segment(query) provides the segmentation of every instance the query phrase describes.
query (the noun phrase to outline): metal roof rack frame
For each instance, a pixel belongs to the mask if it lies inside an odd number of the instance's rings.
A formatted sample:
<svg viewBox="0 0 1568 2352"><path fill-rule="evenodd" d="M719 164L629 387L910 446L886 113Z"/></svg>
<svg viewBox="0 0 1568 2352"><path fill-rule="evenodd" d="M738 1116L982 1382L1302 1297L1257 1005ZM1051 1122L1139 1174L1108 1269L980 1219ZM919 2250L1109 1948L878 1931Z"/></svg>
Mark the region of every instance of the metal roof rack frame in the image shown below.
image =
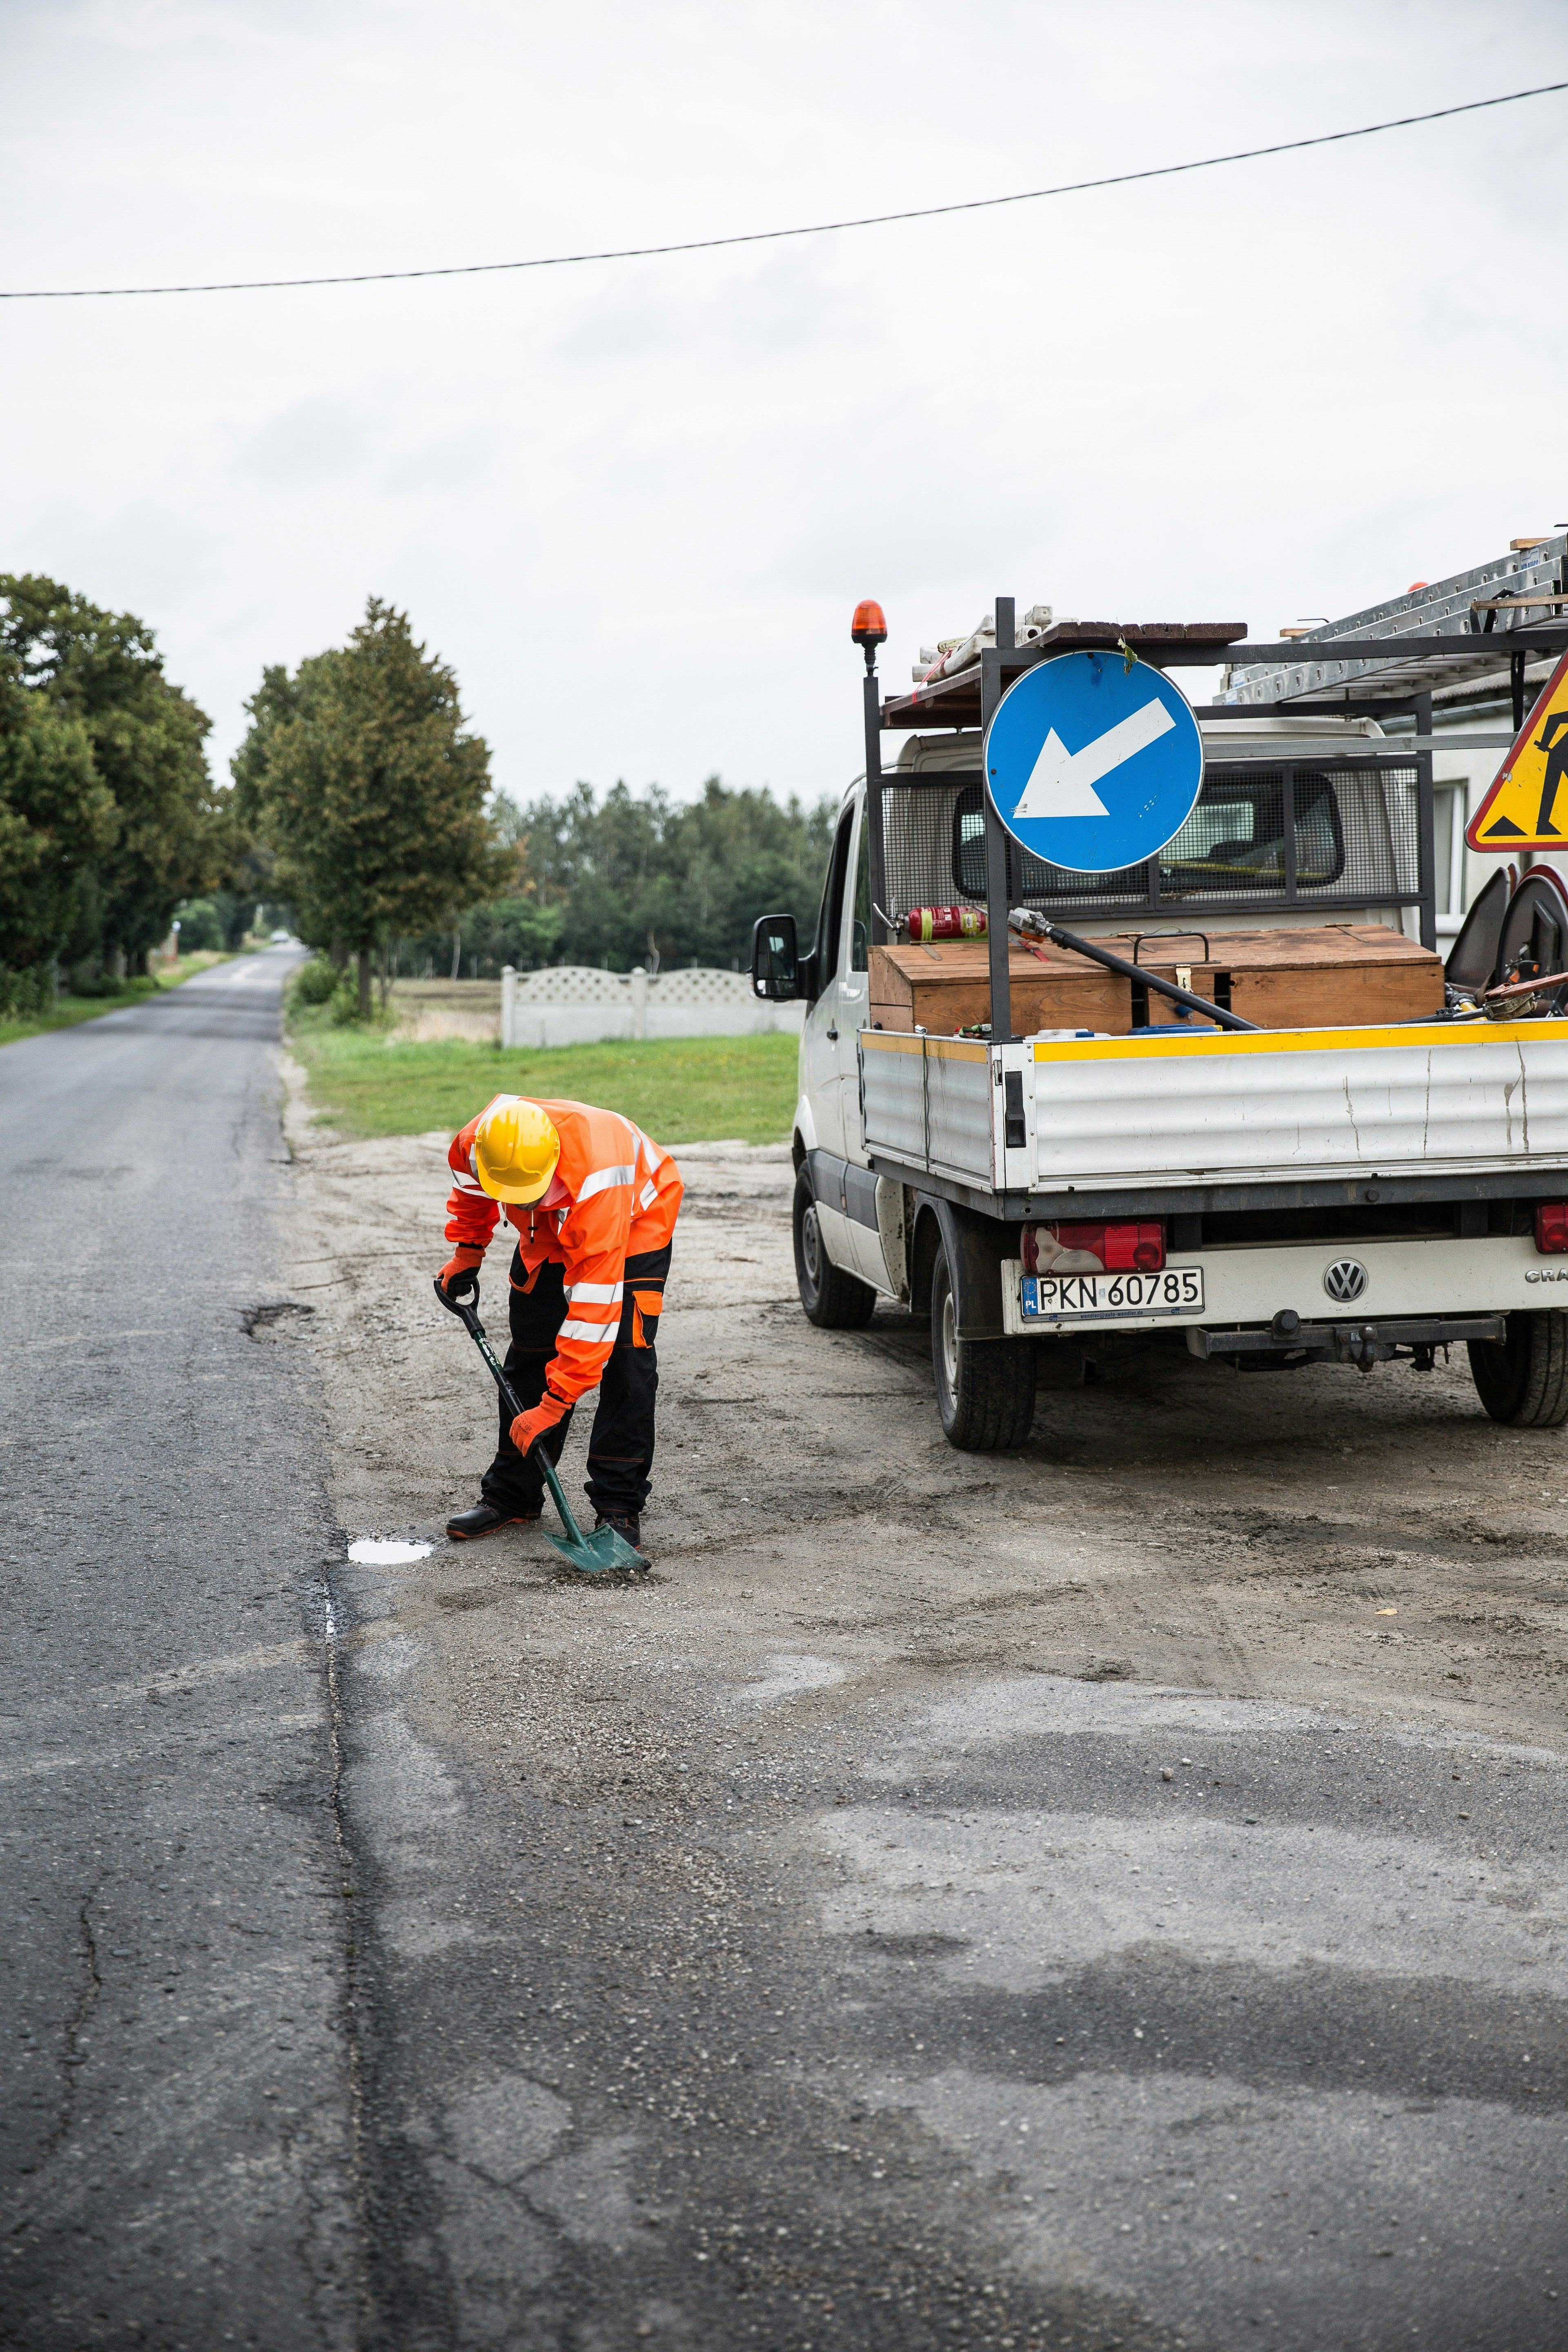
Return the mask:
<svg viewBox="0 0 1568 2352"><path fill-rule="evenodd" d="M1400 766L1416 766L1420 932L1422 945L1436 950L1432 724L1434 692L1472 697L1508 677L1517 729L1521 724L1529 660L1568 650L1568 618L1526 626L1525 611L1568 610L1568 534L1513 552L1516 561L1485 567L1291 640L1284 659L1279 643L1248 643L1245 624L1059 623L1023 647L1016 640L1016 599L994 600L995 643L959 676L882 699L876 670L868 666L863 687L873 944L887 944L889 927L876 909L888 906L880 742L884 733L987 727L1006 687L1026 670L1067 650L1093 650L1134 656L1158 668L1225 667L1228 677L1220 701L1195 708L1203 721L1253 719L1267 711L1315 716L1409 716L1415 734L1399 740ZM983 791L992 1039L1011 1039L1006 831ZM1152 877L1150 908L1159 906L1158 873Z"/></svg>

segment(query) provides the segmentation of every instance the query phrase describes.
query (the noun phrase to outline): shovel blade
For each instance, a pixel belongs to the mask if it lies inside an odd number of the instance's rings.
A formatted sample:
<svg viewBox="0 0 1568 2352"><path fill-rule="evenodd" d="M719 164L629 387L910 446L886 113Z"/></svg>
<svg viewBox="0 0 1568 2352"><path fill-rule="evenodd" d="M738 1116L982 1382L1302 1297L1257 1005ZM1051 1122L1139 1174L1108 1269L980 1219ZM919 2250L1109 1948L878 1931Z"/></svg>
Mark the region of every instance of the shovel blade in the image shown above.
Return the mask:
<svg viewBox="0 0 1568 2352"><path fill-rule="evenodd" d="M579 1573L598 1574L616 1568L644 1570L648 1566L643 1556L612 1527L602 1527L590 1536L579 1534L577 1541L545 1531L546 1539Z"/></svg>

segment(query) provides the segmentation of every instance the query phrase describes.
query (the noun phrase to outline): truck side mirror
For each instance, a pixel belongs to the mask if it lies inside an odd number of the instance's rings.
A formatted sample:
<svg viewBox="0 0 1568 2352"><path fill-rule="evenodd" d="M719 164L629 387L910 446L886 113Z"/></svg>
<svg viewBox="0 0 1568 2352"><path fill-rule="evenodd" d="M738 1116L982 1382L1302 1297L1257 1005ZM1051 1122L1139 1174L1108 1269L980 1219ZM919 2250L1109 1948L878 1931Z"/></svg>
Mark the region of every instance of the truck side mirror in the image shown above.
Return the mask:
<svg viewBox="0 0 1568 2352"><path fill-rule="evenodd" d="M801 992L795 919L791 914L761 917L753 926L751 964L752 983L755 996L771 1001L794 1001Z"/></svg>

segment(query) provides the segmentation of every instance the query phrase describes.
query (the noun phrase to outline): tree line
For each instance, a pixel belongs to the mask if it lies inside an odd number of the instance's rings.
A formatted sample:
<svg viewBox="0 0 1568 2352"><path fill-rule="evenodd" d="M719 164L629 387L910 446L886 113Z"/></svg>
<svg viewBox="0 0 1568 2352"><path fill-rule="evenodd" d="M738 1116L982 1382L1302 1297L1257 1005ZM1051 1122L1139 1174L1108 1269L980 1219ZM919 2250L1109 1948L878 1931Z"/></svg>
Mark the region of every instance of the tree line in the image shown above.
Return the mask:
<svg viewBox="0 0 1568 2352"><path fill-rule="evenodd" d="M19 1009L41 1005L63 966L84 986L143 969L148 950L165 936L174 909L192 891L240 871L245 858L224 796L213 791L204 747L210 722L192 699L167 679L151 631L134 616L110 613L42 575L0 574L0 993Z"/></svg>
<svg viewBox="0 0 1568 2352"><path fill-rule="evenodd" d="M205 756L208 719L166 676L151 631L132 615L110 614L50 580L0 574L0 992L52 989L58 972L89 988L139 971L183 909L186 944L237 945L256 903L288 911L296 932L342 973L344 1010L368 1014L375 972L485 974L560 961L626 968L742 962L757 914L788 907L809 923L826 861L834 809L708 780L695 802L678 803L658 787L574 790L521 804L491 789L489 747L465 719L454 672L416 640L406 614L374 597L345 646L263 673L228 788L215 787Z"/></svg>

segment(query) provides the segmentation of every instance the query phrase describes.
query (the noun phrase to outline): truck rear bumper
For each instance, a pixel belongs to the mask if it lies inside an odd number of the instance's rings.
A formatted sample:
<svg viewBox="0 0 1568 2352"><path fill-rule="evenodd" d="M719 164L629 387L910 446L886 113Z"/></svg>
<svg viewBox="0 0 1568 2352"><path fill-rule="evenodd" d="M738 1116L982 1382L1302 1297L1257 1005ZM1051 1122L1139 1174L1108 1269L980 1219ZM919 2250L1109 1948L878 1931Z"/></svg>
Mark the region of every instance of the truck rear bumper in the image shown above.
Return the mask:
<svg viewBox="0 0 1568 2352"><path fill-rule="evenodd" d="M1406 1351L1477 1341L1502 1342L1507 1320L1501 1315L1303 1325L1292 1334L1277 1334L1271 1329L1189 1327L1185 1332L1189 1352L1202 1359L1220 1358L1259 1364L1270 1360L1284 1364L1332 1361L1368 1367Z"/></svg>
<svg viewBox="0 0 1568 2352"><path fill-rule="evenodd" d="M1222 1245L1172 1253L1168 1270L1202 1269L1204 1296L1202 1307L1067 1315L1048 1320L1023 1316L1021 1261L1005 1258L1002 1266L1003 1328L1009 1335L1069 1339L1077 1330L1150 1330L1172 1327L1212 1333L1255 1330L1248 1348L1272 1348L1271 1328L1339 1329L1396 1321L1447 1322L1568 1305L1568 1259L1542 1257L1530 1235ZM1343 1277L1331 1288L1330 1275L1348 1266L1357 1270L1348 1289ZM1463 1338L1494 1336L1466 1328Z"/></svg>

